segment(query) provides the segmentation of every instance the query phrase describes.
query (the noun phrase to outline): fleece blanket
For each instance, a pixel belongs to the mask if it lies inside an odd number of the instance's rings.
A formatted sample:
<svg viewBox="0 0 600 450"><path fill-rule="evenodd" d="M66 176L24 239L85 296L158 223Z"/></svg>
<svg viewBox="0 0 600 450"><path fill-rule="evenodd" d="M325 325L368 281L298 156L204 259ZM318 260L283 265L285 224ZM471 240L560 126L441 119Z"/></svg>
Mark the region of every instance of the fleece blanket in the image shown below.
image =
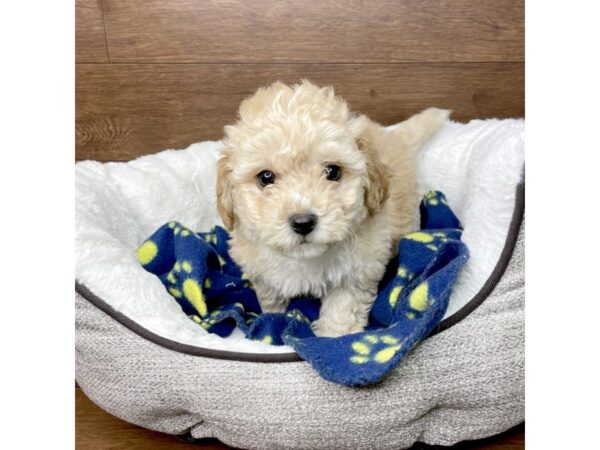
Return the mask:
<svg viewBox="0 0 600 450"><path fill-rule="evenodd" d="M191 319L207 331L226 338L237 327L250 339L274 345L288 344L326 380L346 385L364 385L378 382L393 369L415 344L428 335L444 316L452 288L460 269L468 258L467 248L461 240L461 224L449 207L445 197L441 192L431 191L426 194L421 203L421 230L407 235L400 241L397 255L388 265L371 312L369 323L365 331L335 338L317 337L312 331L310 323L318 318L320 301L313 298L297 298L292 300L285 313L261 313L260 306L249 280L228 254L228 232L217 225L210 232L196 233L175 220L163 225L138 248L136 256L145 269L158 276L167 290Z"/></svg>

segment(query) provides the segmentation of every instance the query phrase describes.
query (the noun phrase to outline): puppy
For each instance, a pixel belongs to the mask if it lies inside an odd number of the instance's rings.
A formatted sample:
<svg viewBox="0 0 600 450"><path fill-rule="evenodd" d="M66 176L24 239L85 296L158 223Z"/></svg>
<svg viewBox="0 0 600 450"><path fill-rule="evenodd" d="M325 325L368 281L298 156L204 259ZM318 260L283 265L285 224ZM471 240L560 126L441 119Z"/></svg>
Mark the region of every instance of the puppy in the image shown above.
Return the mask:
<svg viewBox="0 0 600 450"><path fill-rule="evenodd" d="M387 263L393 255L401 236L410 231L417 206L414 159L417 149L441 127L450 112L432 108L412 117L390 131L362 115L353 114L344 100L336 96L330 87L320 88L307 81L291 87L278 82L259 90L240 105L238 123L225 127L224 148L218 164L217 207L222 221L231 234L230 247L231 256L248 275L264 312L283 312L292 297L308 295L322 299L319 319L312 324L316 336L335 336L362 331L367 323L370 310Z"/></svg>

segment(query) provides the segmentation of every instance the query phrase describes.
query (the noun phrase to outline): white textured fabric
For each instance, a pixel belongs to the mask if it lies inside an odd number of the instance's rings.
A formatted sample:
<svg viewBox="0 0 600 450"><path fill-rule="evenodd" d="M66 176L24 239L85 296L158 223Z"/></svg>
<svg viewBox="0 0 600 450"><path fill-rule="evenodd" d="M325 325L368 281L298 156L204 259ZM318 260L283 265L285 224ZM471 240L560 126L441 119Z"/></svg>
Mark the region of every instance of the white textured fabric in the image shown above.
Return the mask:
<svg viewBox="0 0 600 450"><path fill-rule="evenodd" d="M272 346L245 339L239 332L226 339L208 333L186 317L155 276L145 271L136 260L135 249L157 228L166 222L176 220L195 230L203 231L220 222L215 208L215 163L220 150L220 143L210 141L196 144L184 150L168 150L126 163L102 163L87 161L76 164L76 279L113 307L156 334L183 343L216 349L246 352L273 353L292 351L288 346ZM519 181L524 158L524 120L500 120L473 121L468 124L449 122L424 148L418 163L419 195L431 189L444 191L453 210L465 226L464 239L471 252L471 258L463 270L451 298L447 316L466 304L481 287L495 266L504 244L512 214L516 186Z"/></svg>
<svg viewBox="0 0 600 450"><path fill-rule="evenodd" d="M464 226L463 240L469 249L471 257L463 269L454 288L446 314L446 318L460 309L478 292L492 272L503 249L514 207L516 187L521 179L524 161L524 120L473 120L469 124L449 123L423 148L418 165L419 196L430 190L441 190L446 196L450 206Z"/></svg>

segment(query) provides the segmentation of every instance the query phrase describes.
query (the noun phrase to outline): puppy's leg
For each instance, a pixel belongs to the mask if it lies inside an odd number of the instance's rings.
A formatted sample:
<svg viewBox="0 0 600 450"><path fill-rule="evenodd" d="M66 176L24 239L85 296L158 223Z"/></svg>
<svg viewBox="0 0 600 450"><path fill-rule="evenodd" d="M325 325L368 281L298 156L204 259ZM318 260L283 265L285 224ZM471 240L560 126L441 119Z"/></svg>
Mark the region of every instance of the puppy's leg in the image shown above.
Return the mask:
<svg viewBox="0 0 600 450"><path fill-rule="evenodd" d="M253 280L253 288L258 298L261 308L264 313L275 313L284 312L290 300L278 295L277 291L267 284L259 280Z"/></svg>
<svg viewBox="0 0 600 450"><path fill-rule="evenodd" d="M375 292L364 290L354 287L338 287L332 291L322 299L322 304L319 319L311 324L312 328L317 336L327 336L331 337L363 331L364 327L367 325L370 308L375 299Z"/></svg>

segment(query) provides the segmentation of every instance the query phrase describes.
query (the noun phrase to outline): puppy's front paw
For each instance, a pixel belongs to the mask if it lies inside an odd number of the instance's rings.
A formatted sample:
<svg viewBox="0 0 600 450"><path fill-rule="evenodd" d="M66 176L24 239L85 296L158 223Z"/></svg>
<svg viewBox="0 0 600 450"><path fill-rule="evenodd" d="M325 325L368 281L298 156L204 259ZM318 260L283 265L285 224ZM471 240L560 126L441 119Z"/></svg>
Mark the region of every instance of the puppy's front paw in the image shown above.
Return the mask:
<svg viewBox="0 0 600 450"><path fill-rule="evenodd" d="M334 337L363 331L367 324L370 309L375 297L371 291L354 288L340 288L331 291L322 300L319 319L312 323L312 329L317 336L321 336Z"/></svg>
<svg viewBox="0 0 600 450"><path fill-rule="evenodd" d="M345 324L340 324L321 318L311 323L311 327L316 336L325 337L336 337L363 331L364 330L364 326L355 321Z"/></svg>
<svg viewBox="0 0 600 450"><path fill-rule="evenodd" d="M257 280L253 282L253 286L263 313L281 313L285 311L289 302L286 298L282 297L277 291L264 283Z"/></svg>

